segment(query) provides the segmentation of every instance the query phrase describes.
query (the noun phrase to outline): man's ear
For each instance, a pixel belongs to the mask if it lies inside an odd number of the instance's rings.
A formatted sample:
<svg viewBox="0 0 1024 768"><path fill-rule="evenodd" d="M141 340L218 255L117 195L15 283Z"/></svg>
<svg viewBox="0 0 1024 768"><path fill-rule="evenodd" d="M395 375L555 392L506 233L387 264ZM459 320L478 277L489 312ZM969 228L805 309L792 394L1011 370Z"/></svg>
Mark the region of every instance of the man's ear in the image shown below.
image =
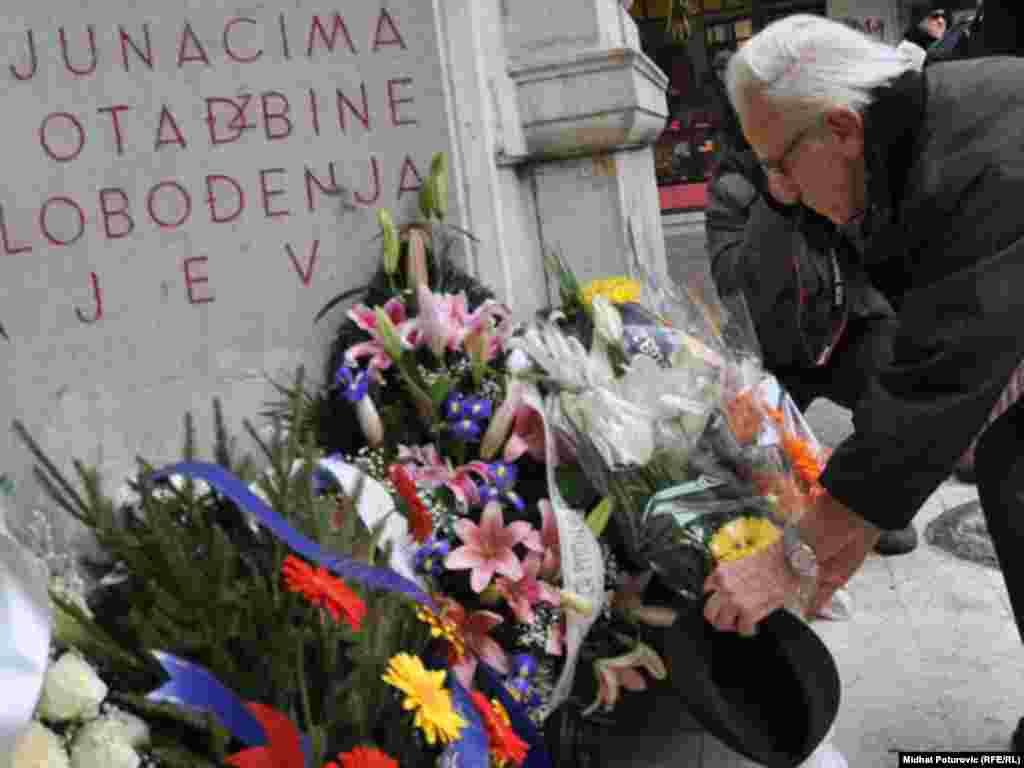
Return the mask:
<svg viewBox="0 0 1024 768"><path fill-rule="evenodd" d="M838 107L826 111L824 115L824 122L827 129L836 139L843 154L849 158L853 159L861 157L864 151L864 119L860 113L852 109Z"/></svg>

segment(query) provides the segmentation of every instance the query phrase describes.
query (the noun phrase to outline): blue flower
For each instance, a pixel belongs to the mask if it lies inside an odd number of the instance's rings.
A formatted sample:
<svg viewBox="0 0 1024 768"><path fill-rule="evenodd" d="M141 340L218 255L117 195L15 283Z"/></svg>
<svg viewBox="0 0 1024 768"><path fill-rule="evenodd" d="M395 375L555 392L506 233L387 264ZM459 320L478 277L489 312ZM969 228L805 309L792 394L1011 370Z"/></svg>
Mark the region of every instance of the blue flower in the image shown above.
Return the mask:
<svg viewBox="0 0 1024 768"><path fill-rule="evenodd" d="M337 371L335 377L334 385L342 389L342 393L348 401L354 403L360 401L367 393L369 381L368 373L346 365L342 365Z"/></svg>
<svg viewBox="0 0 1024 768"><path fill-rule="evenodd" d="M449 396L445 404L445 416L448 421L452 421L460 419L463 415L465 408L465 397L458 392Z"/></svg>
<svg viewBox="0 0 1024 768"><path fill-rule="evenodd" d="M513 489L518 473L518 469L514 464L502 462L495 462L488 465L489 472L494 479L493 484L484 486L479 489L482 504L497 500L513 506L517 511L521 512L525 509L526 503Z"/></svg>
<svg viewBox="0 0 1024 768"><path fill-rule="evenodd" d="M483 398L465 398L464 407L469 417L475 420L484 420L489 419L492 414L492 404L491 400Z"/></svg>
<svg viewBox="0 0 1024 768"><path fill-rule="evenodd" d="M416 550L414 557L416 570L437 577L441 576L444 571L444 559L450 551L450 545L448 541L443 539L436 539L432 537L426 544Z"/></svg>
<svg viewBox="0 0 1024 768"><path fill-rule="evenodd" d="M484 505L492 501L501 501L514 507L517 511L521 512L525 510L526 504L522 497L513 490L502 490L496 486L487 485L479 488L479 492L481 500L481 504Z"/></svg>
<svg viewBox="0 0 1024 768"><path fill-rule="evenodd" d="M503 491L514 486L518 475L518 469L513 463L499 462L489 463L489 468L494 478L494 485L499 491Z"/></svg>
<svg viewBox="0 0 1024 768"><path fill-rule="evenodd" d="M467 442L474 442L480 439L481 435L481 429L479 424L471 418L463 418L452 424L451 423L452 430L457 439Z"/></svg>
<svg viewBox="0 0 1024 768"><path fill-rule="evenodd" d="M480 439L483 431L483 424L490 416L492 411L491 400L467 397L456 392L447 399L444 410L446 419L456 438L465 442L475 442Z"/></svg>
<svg viewBox="0 0 1024 768"><path fill-rule="evenodd" d="M510 674L504 684L511 697L522 705L529 711L541 705L541 698L538 691L534 687L532 678L536 674L539 665L535 657L528 654L516 654L510 658Z"/></svg>
<svg viewBox="0 0 1024 768"><path fill-rule="evenodd" d="M536 658L529 654L523 653L513 655L510 659L510 676L518 678L530 678L538 671L539 664Z"/></svg>

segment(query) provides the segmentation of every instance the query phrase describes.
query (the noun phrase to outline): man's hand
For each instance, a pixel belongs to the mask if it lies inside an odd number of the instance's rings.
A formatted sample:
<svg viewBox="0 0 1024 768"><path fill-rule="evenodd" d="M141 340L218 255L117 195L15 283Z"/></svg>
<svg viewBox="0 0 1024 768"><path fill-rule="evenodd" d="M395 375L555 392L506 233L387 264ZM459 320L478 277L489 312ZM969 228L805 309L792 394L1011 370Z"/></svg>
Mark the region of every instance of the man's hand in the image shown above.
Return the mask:
<svg viewBox="0 0 1024 768"><path fill-rule="evenodd" d="M862 564L877 542L882 532L826 493L818 498L814 507L805 514L799 524L803 538L815 551L818 563L818 587L817 594L810 607L810 615L816 615L838 589L845 585Z"/></svg>
<svg viewBox="0 0 1024 768"><path fill-rule="evenodd" d="M711 624L721 631L736 631L745 636L753 635L757 623L784 604L786 600L799 586L799 579L786 562L781 539L762 551L737 560L719 563L704 583L704 592L711 594L705 605L704 616Z"/></svg>
<svg viewBox="0 0 1024 768"><path fill-rule="evenodd" d="M756 624L785 603L788 597L799 588L799 578L786 563L781 539L761 552L738 560L718 564L704 584L704 593L711 593L704 610L705 618L720 631L736 631L745 635L753 634ZM878 540L881 531L825 493L798 523L802 537L815 551L818 564L818 589L808 615L816 615L838 589L844 585L862 564Z"/></svg>

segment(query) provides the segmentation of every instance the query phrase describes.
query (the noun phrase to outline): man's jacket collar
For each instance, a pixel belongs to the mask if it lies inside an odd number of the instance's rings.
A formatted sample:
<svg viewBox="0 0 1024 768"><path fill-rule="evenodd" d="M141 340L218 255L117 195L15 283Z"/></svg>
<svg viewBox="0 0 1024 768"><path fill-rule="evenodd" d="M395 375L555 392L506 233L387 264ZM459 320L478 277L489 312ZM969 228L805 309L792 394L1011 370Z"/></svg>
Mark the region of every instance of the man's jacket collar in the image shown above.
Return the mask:
<svg viewBox="0 0 1024 768"><path fill-rule="evenodd" d="M889 86L875 90L875 100L864 112L866 177L868 208L864 224L864 232L868 245L864 257L866 263L876 263L885 259L887 254L871 246L882 232L899 225L899 210L904 197L909 169L916 154L915 146L923 123L926 103L925 75L915 70L904 74Z"/></svg>

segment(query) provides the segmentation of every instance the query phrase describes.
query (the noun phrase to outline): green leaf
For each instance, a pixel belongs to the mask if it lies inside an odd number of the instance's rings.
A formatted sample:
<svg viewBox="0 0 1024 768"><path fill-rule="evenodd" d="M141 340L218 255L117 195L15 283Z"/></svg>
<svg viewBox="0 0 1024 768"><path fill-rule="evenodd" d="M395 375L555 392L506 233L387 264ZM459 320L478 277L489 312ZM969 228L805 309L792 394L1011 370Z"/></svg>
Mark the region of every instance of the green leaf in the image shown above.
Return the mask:
<svg viewBox="0 0 1024 768"><path fill-rule="evenodd" d="M440 376L430 387L430 398L436 408L440 408L449 394L452 386L451 380L446 376Z"/></svg>
<svg viewBox="0 0 1024 768"><path fill-rule="evenodd" d="M590 487L583 472L579 467L574 465L568 466L556 467L556 483L563 498L570 507L577 509L587 506L587 501L590 494Z"/></svg>
<svg viewBox="0 0 1024 768"><path fill-rule="evenodd" d="M600 538L610 519L612 507L611 500L606 497L587 515L586 524L591 530L595 537Z"/></svg>

